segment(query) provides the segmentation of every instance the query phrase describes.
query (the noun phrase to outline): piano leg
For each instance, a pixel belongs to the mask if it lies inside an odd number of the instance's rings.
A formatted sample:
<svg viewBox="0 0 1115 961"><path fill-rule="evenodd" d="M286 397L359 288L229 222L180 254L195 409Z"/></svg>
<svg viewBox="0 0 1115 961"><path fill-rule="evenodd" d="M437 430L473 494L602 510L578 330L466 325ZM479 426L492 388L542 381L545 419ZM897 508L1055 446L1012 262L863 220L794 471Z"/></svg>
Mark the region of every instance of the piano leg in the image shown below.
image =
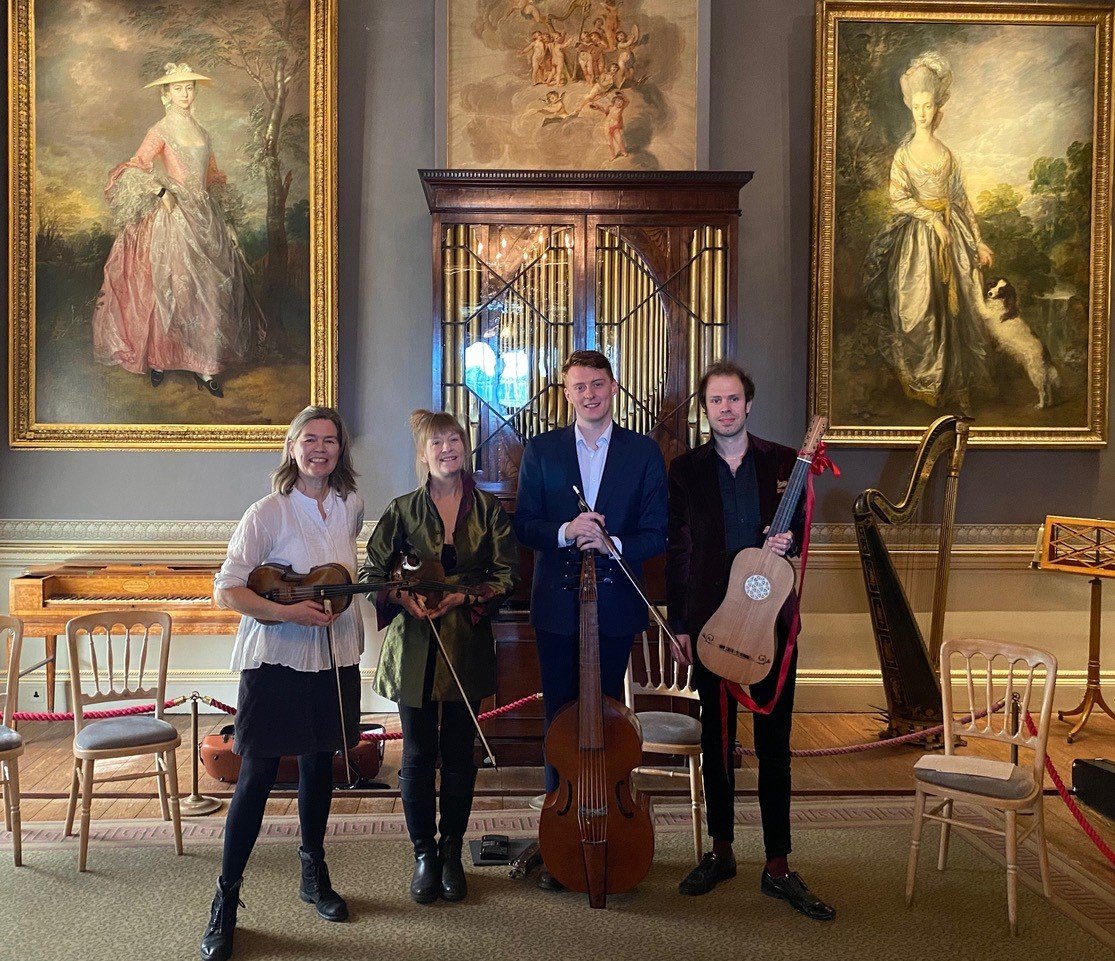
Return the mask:
<svg viewBox="0 0 1115 961"><path fill-rule="evenodd" d="M45 666L46 676L46 703L48 712L53 712L55 703L56 650L57 636L45 636L44 641L45 651L44 656L48 659Z"/></svg>

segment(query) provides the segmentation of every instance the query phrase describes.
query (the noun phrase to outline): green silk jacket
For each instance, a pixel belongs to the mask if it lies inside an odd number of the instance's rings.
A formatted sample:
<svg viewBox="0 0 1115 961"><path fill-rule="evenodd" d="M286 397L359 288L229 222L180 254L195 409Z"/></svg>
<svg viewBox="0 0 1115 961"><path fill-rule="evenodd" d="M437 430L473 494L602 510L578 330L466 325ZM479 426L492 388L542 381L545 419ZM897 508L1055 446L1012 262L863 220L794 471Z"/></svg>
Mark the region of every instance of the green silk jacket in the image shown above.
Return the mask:
<svg viewBox="0 0 1115 961"><path fill-rule="evenodd" d="M469 700L479 700L495 692L495 648L490 618L516 586L517 545L507 514L494 496L477 488L470 475L465 475L460 508L452 537L458 561L447 582L480 589L484 600L476 605L455 607L434 622ZM388 578L395 553L404 548L418 554L423 561L440 561L445 537L442 520L426 485L393 500L377 524L367 546L367 558L359 573L360 582ZM437 645L428 622L413 618L383 592L376 599L379 629L387 628L374 684L375 692L395 702L421 708L429 645ZM431 699L458 702L461 696L439 651L436 657Z"/></svg>

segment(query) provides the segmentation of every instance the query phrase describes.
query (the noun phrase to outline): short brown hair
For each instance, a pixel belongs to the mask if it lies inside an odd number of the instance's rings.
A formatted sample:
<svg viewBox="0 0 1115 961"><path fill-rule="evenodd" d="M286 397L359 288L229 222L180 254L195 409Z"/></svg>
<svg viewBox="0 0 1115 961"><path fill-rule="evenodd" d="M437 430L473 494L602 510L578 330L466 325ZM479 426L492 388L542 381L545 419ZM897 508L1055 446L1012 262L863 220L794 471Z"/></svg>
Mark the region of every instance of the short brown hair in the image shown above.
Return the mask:
<svg viewBox="0 0 1115 961"><path fill-rule="evenodd" d="M424 409L417 409L410 414L409 422L415 443L416 463L416 474L421 485L425 484L429 476L429 467L421 455L432 436L441 433L456 433L460 438L464 447L463 468L466 474L470 472L472 455L470 438L457 417L450 413L443 411L436 412Z"/></svg>
<svg viewBox="0 0 1115 961"><path fill-rule="evenodd" d="M610 362L604 354L595 350L578 350L569 355L561 368L561 375L563 380L569 369L575 366L581 366L593 369L606 371L610 379L615 380L613 370Z"/></svg>
<svg viewBox="0 0 1115 961"><path fill-rule="evenodd" d="M755 386L753 381L741 366L732 361L725 360L715 362L705 369L700 379L697 392L700 407L706 410L706 397L708 384L713 376L727 376L736 377L742 384L746 403L751 403L755 394Z"/></svg>

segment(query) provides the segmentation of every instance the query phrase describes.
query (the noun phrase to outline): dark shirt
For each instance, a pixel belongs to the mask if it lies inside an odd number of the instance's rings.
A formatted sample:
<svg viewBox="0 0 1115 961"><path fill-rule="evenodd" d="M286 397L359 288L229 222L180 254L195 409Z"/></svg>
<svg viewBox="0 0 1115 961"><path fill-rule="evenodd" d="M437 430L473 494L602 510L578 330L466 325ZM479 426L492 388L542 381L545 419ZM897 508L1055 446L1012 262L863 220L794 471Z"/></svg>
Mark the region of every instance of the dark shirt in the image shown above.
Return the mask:
<svg viewBox="0 0 1115 961"><path fill-rule="evenodd" d="M718 479L721 495L725 525L725 547L730 558L743 549L760 546L763 541L758 485L754 458L749 447L734 475L721 455L716 454Z"/></svg>

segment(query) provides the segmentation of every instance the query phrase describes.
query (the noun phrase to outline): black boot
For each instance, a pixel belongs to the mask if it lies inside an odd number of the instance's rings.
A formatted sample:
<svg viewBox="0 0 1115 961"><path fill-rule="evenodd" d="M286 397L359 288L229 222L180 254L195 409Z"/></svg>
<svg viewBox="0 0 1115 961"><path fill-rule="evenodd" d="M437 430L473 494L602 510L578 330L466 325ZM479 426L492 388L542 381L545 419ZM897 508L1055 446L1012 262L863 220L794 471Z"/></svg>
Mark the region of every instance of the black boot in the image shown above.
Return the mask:
<svg viewBox="0 0 1115 961"><path fill-rule="evenodd" d="M343 898L332 888L323 852L308 852L300 847L301 872L300 895L301 900L315 905L318 915L329 921L341 922L348 919L348 908Z"/></svg>
<svg viewBox="0 0 1115 961"><path fill-rule="evenodd" d="M464 834L467 828L473 800L476 772L476 768L465 772L442 772L440 790L440 826L441 841L439 847L442 865L441 880L441 896L448 901L462 901L467 895L467 882L461 859Z"/></svg>
<svg viewBox="0 0 1115 961"><path fill-rule="evenodd" d="M216 894L212 903L210 920L200 943L200 956L203 961L227 961L232 955L234 931L236 924L238 907L243 905L239 898L241 879L230 885L222 877L218 881Z"/></svg>
<svg viewBox="0 0 1115 961"><path fill-rule="evenodd" d="M399 774L400 793L409 834L414 845L415 866L410 886L410 896L416 903L427 904L437 900L441 892L441 869L435 837L436 831L435 809L436 800L433 776L421 777L411 777Z"/></svg>

